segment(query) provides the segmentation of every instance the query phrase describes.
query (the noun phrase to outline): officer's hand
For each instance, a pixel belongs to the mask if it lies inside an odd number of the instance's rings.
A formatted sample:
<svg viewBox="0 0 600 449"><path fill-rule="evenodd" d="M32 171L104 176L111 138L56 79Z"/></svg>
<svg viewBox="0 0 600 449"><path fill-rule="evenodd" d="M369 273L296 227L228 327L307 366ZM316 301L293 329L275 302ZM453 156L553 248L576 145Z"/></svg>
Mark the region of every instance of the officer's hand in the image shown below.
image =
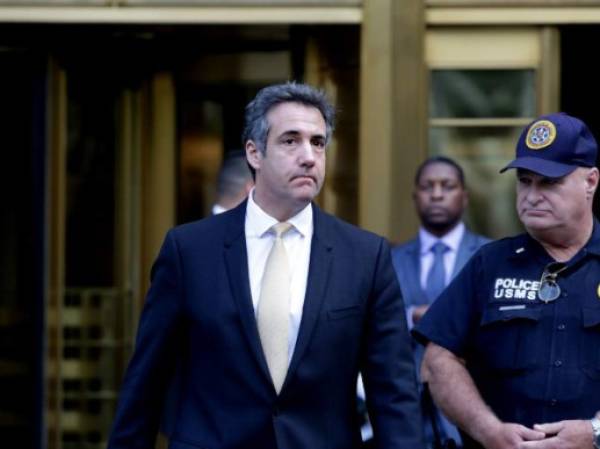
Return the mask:
<svg viewBox="0 0 600 449"><path fill-rule="evenodd" d="M531 429L520 424L506 423L499 423L494 429L490 429L489 436L483 443L486 449L520 449L523 442L533 440L541 440L546 436L544 432Z"/></svg>
<svg viewBox="0 0 600 449"><path fill-rule="evenodd" d="M559 422L535 425L534 429L544 432L547 438L540 441L530 442L526 442L521 445L520 449L593 449L593 434L591 424L589 420L567 420Z"/></svg>

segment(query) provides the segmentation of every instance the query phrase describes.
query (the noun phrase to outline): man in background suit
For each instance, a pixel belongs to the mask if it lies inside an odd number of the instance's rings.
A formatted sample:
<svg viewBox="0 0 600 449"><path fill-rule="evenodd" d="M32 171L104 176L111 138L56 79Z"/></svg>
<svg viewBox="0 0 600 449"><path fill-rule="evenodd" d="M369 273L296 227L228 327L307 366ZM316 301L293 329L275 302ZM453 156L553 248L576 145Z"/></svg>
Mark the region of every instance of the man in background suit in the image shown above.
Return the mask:
<svg viewBox="0 0 600 449"><path fill-rule="evenodd" d="M246 108L245 146L247 161L255 172L255 186L246 201L230 211L170 230L152 270L152 281L140 321L135 352L127 370L109 444L109 449L153 448L171 368L180 360L183 378L170 445L170 449L348 449L361 447L355 390L359 369L363 374L377 449L423 449L422 432L410 341L406 327L403 302L391 262L389 247L384 239L329 216L312 203L324 181L326 149L332 134L334 110L322 93L306 85L290 83L263 88Z"/></svg>
<svg viewBox="0 0 600 449"><path fill-rule="evenodd" d="M394 267L399 280L406 308L407 322L410 329L416 324L448 283L462 268L479 247L488 242L487 238L470 232L461 220L464 211L468 204L468 194L466 189L463 170L454 160L440 155L428 159L419 166L415 177L413 197L421 223L418 236L408 242L393 249L392 256ZM426 439L429 447L433 447L434 439L434 430L432 426L432 417L436 417L435 424L441 441L451 438L460 446L460 437L456 428L433 406L426 393L422 397ZM422 360L423 348L415 343L414 352L417 370Z"/></svg>
<svg viewBox="0 0 600 449"><path fill-rule="evenodd" d="M216 200L211 211L213 215L217 215L233 208L240 204L247 196L253 186L253 178L246 159L244 152L238 150L227 155L224 159L220 168L217 180Z"/></svg>

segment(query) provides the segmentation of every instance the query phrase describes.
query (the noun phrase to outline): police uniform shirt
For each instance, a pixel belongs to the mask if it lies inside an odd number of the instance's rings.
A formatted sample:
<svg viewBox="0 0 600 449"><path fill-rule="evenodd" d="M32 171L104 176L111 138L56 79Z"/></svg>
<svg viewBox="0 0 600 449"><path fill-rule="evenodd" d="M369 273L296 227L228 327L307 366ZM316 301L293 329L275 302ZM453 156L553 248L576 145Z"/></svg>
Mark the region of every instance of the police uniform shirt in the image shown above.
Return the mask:
<svg viewBox="0 0 600 449"><path fill-rule="evenodd" d="M421 344L432 341L466 360L466 365L484 400L502 421L520 423L530 427L535 423L553 422L565 419L589 419L600 407L600 226L595 220L592 238L556 277L562 293L555 301L546 303L538 299L537 292L544 267L553 260L536 240L525 234L490 243L474 255L462 271L435 302L412 332ZM465 442L465 447L476 447L471 444Z"/></svg>

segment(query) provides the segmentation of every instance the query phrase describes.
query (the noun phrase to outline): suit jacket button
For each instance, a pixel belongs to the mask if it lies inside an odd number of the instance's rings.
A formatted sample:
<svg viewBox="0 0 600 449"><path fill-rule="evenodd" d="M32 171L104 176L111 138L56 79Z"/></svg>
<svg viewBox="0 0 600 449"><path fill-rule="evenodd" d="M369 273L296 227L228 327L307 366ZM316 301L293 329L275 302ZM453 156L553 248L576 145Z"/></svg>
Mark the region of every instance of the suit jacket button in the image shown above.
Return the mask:
<svg viewBox="0 0 600 449"><path fill-rule="evenodd" d="M272 410L272 414L275 418L276 417L280 414L280 410L278 406L276 405L274 405Z"/></svg>

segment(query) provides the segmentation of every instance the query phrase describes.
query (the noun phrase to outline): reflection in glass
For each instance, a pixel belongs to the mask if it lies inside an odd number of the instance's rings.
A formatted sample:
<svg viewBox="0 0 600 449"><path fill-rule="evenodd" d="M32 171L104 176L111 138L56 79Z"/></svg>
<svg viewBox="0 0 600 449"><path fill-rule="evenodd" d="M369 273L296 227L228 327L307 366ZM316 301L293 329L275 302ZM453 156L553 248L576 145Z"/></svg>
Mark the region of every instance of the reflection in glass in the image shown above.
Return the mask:
<svg viewBox="0 0 600 449"><path fill-rule="evenodd" d="M67 202L66 231L66 283L70 286L112 286L114 279L115 174L116 143L115 118L115 105L116 92L105 82L97 82L100 87L90 88L93 84L84 77L74 75L69 79L68 119Z"/></svg>
<svg viewBox="0 0 600 449"><path fill-rule="evenodd" d="M43 250L41 236L45 229L41 218L44 212L44 162L40 148L45 145L43 138L45 131L43 89L44 78L40 76L41 69L32 53L19 50L11 51L7 46L0 54L0 120L2 124L3 170L0 180L0 189L3 193L2 210L0 214L0 431L2 447L35 448L41 431L40 415L38 408L41 404L40 391L41 361L44 351L41 344L42 272Z"/></svg>
<svg viewBox="0 0 600 449"><path fill-rule="evenodd" d="M476 231L494 238L499 238L518 233L522 231L515 208L515 176L511 171L501 175L498 171L514 157L514 150L521 128L509 127L472 127L440 128L432 127L429 132L430 155L446 155L457 161L464 169L470 201L465 216L465 221Z"/></svg>
<svg viewBox="0 0 600 449"><path fill-rule="evenodd" d="M430 118L492 118L531 117L535 116L535 70L432 70L431 75Z"/></svg>

